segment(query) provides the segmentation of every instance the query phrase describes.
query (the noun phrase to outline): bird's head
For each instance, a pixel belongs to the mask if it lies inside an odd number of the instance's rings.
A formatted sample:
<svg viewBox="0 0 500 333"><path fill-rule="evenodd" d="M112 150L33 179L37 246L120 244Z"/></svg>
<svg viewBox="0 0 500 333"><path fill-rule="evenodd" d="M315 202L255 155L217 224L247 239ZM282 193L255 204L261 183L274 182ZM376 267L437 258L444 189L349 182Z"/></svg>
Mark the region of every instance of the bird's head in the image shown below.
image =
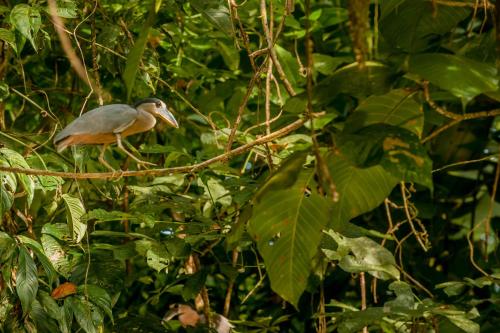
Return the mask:
<svg viewBox="0 0 500 333"><path fill-rule="evenodd" d="M159 118L171 126L177 128L179 127L177 121L173 115L168 109L165 103L159 99L155 98L149 98L138 101L134 106L135 108L149 113Z"/></svg>

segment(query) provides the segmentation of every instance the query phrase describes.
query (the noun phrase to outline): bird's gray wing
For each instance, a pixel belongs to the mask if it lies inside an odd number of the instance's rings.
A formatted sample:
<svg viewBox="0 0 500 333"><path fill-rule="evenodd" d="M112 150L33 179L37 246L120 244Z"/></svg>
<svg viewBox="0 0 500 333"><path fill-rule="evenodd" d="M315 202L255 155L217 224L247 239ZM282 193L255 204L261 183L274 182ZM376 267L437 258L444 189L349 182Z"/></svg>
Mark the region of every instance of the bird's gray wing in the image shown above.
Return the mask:
<svg viewBox="0 0 500 333"><path fill-rule="evenodd" d="M123 104L113 104L111 105L102 106L87 112L77 118L56 135L54 142L58 142L71 135L91 134L116 133L116 129L124 129L131 125L137 117L138 111L129 105Z"/></svg>

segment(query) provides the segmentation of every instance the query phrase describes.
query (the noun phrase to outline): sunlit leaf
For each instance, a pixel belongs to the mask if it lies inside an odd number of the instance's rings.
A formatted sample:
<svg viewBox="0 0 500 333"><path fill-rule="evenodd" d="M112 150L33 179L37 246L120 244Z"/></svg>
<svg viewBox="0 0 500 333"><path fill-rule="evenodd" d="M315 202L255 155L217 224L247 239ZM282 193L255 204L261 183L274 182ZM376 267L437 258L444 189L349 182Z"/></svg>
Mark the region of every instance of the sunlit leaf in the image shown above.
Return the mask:
<svg viewBox="0 0 500 333"><path fill-rule="evenodd" d="M389 289L393 291L396 295L396 298L394 300L388 301L383 306L388 309L392 309L396 311L401 309L410 310L414 309L415 303L416 303L415 296L412 291L411 286L405 282L401 281L396 281L389 284Z"/></svg>
<svg viewBox="0 0 500 333"><path fill-rule="evenodd" d="M153 244L152 248L148 249L146 254L147 262L148 266L158 271L166 270L170 264L171 255L168 252L162 245L158 244Z"/></svg>
<svg viewBox="0 0 500 333"><path fill-rule="evenodd" d="M26 4L17 4L12 10L10 14L10 20L14 27L26 38L30 41L34 49L37 50L37 47L35 41L36 36L41 26L41 16L39 10L36 8Z"/></svg>
<svg viewBox="0 0 500 333"><path fill-rule="evenodd" d="M395 259L391 252L371 239L366 237L351 238L345 237L335 231L331 230L326 233L334 239L338 246L337 250L323 249L323 251L330 260L336 260L341 268L346 271L352 273L367 272L377 278L386 280L391 278L399 280L400 275L396 265Z"/></svg>
<svg viewBox="0 0 500 333"><path fill-rule="evenodd" d="M73 0L58 0L56 1L57 11L57 15L64 18L69 18L69 19L78 17L78 10L77 3ZM46 10L50 15L50 12L48 8Z"/></svg>
<svg viewBox="0 0 500 333"><path fill-rule="evenodd" d="M480 333L480 325L467 317L467 313L463 311L452 309L448 309L444 308L444 309L437 308L432 311L435 314L441 315L448 319L451 323L464 332L469 333Z"/></svg>
<svg viewBox="0 0 500 333"><path fill-rule="evenodd" d="M313 55L314 65L314 69L320 73L326 75L330 75L334 73L338 66L344 63L352 63L353 59L350 57L334 57L324 54L314 53Z"/></svg>
<svg viewBox="0 0 500 333"><path fill-rule="evenodd" d="M10 30L4 28L0 28L0 40L2 40L8 43L10 47L12 47L17 53L17 48L15 36L14 32Z"/></svg>
<svg viewBox="0 0 500 333"><path fill-rule="evenodd" d="M498 81L496 68L488 64L479 62L457 55L433 53L413 55L409 61L409 71L420 76L420 77L445 90L449 91L456 96L460 98L466 103L478 95L485 92L494 91L498 89Z"/></svg>
<svg viewBox="0 0 500 333"><path fill-rule="evenodd" d="M424 117L422 107L415 99L413 93L400 89L389 91L389 94L371 96L364 100L348 118L344 127L344 132L352 133L361 128L369 125L379 123L402 127L415 133L420 137L423 131Z"/></svg>
<svg viewBox="0 0 500 333"><path fill-rule="evenodd" d="M47 257L50 261L57 272L68 278L73 269L74 263L70 258L67 252L55 238L47 234L41 235L41 242Z"/></svg>
<svg viewBox="0 0 500 333"><path fill-rule="evenodd" d="M85 224L81 222L82 217L85 213L85 210L81 201L77 198L71 196L65 193L62 197L66 207L67 221L70 232L74 241L78 243L82 240L85 235L87 227Z"/></svg>

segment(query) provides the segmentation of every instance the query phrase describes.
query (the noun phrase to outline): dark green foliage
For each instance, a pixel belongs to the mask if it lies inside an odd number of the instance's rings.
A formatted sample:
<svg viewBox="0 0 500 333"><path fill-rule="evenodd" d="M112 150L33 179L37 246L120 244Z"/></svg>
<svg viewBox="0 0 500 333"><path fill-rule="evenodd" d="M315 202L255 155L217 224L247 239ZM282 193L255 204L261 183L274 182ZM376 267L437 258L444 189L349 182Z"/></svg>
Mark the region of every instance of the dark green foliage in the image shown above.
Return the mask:
<svg viewBox="0 0 500 333"><path fill-rule="evenodd" d="M238 332L361 332L365 326L371 332L497 332L500 324L499 197L497 189L499 142L498 40L493 19L497 2L409 0L357 1L355 7L344 1L266 0L266 29L260 1L189 0L103 1L56 0L58 14L64 21L67 37L95 89L76 75L57 34L46 1L15 1L0 4L0 218L0 332L206 332L207 326L187 327L180 316L167 321L166 315L179 304L226 315ZM95 147L73 147L59 155L52 144L53 136L80 114L103 103L130 103L150 96L164 100L181 125L175 130L159 123L154 130L126 138L126 148L155 165L152 169L188 167L236 149L215 162L180 173L177 168L131 177L75 179L78 174L107 172ZM116 169L139 171L143 170L113 145L105 151L105 159ZM351 10L368 3L369 22ZM264 138L264 143L245 148L238 148ZM39 169L37 176L18 169ZM209 300L210 308L203 308L201 300ZM361 49L366 61L357 63ZM308 78L308 57L313 61Z"/></svg>

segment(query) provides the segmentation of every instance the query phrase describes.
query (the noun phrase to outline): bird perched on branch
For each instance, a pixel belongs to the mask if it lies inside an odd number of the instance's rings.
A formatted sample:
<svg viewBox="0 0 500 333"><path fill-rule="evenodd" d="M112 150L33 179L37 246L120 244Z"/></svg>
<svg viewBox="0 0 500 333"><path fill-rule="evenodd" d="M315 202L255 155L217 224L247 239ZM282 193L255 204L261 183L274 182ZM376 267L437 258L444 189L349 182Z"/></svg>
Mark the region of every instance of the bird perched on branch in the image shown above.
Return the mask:
<svg viewBox="0 0 500 333"><path fill-rule="evenodd" d="M122 143L122 139L130 135L147 131L155 126L157 117L168 124L173 127L178 128L178 123L172 114L167 108L164 102L156 98L148 98L139 101L132 106L124 104L114 104L102 106L87 112L77 118L55 136L54 143L58 152L61 152L69 146L93 144L101 145L101 152L99 156L99 161L109 169L114 170L104 159L104 152L108 145L116 142L119 148L139 164L153 164L141 160L125 149Z"/></svg>

